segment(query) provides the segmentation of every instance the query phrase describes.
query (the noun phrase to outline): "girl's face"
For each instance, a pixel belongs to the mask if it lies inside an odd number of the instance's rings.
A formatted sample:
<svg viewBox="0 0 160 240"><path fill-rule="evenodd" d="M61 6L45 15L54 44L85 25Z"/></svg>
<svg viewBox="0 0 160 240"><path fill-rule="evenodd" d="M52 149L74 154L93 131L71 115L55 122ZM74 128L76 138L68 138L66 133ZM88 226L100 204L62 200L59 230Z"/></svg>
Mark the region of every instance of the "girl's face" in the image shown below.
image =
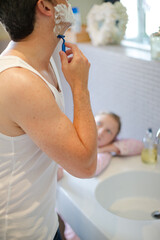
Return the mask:
<svg viewBox="0 0 160 240"><path fill-rule="evenodd" d="M117 135L119 126L118 123L111 115L107 114L101 114L103 115L99 115L95 116L96 126L97 124L98 140L98 147L102 147L109 144L114 140Z"/></svg>

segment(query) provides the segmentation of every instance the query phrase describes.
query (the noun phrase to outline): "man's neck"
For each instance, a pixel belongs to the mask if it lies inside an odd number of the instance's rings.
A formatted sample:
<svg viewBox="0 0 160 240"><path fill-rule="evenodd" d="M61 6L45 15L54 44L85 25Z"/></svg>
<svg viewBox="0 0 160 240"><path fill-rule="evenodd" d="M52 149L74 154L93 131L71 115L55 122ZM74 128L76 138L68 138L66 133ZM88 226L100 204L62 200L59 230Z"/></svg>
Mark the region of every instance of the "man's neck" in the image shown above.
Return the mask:
<svg viewBox="0 0 160 240"><path fill-rule="evenodd" d="M47 38L46 36L42 37L37 37L28 37L25 39L21 41L17 42L11 41L6 49L2 54L3 55L15 55L21 58L33 67L38 70L39 69L47 69L50 61L50 59L55 49L58 42L58 39Z"/></svg>

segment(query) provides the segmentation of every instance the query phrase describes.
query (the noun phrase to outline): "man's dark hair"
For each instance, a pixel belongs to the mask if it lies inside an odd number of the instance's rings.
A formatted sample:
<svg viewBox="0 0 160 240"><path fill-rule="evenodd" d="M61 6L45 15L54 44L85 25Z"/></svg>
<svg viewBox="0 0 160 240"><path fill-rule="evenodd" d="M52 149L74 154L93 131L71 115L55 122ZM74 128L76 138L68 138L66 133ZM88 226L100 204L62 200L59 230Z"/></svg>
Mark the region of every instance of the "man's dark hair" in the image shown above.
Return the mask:
<svg viewBox="0 0 160 240"><path fill-rule="evenodd" d="M121 1L119 0L104 0L104 2L111 2L113 4L118 1Z"/></svg>
<svg viewBox="0 0 160 240"><path fill-rule="evenodd" d="M34 28L35 18L35 9L37 1L38 0L0 0L0 20L5 27L10 36L12 40L17 41L18 41L26 37L30 34L31 34Z"/></svg>

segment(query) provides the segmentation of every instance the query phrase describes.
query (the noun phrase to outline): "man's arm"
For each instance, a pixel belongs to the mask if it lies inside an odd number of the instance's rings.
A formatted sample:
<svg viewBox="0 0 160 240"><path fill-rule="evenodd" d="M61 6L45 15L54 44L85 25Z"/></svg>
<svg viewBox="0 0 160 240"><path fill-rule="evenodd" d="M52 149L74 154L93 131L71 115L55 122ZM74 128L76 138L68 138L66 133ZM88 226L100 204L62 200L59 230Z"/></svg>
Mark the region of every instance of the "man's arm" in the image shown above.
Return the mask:
<svg viewBox="0 0 160 240"><path fill-rule="evenodd" d="M46 154L74 176L84 178L92 176L94 173L96 168L97 148L97 134L96 127L90 104L90 100L88 91L86 87L87 83L79 83L82 81L87 81L87 70L83 69L84 65L88 64L79 53L77 48L75 46L74 53L77 56L72 61L72 69L68 70L69 78L71 81L75 81L71 88L72 88L74 103L74 123L71 122L60 110L50 90L44 81L28 70L15 68L13 73L13 69L8 71L6 78L11 80L8 81L6 88L6 105L10 119L23 129L32 139ZM79 75L80 64L81 66L81 71L83 70L83 74ZM63 62L63 68L67 68ZM79 68L75 66L79 62Z"/></svg>

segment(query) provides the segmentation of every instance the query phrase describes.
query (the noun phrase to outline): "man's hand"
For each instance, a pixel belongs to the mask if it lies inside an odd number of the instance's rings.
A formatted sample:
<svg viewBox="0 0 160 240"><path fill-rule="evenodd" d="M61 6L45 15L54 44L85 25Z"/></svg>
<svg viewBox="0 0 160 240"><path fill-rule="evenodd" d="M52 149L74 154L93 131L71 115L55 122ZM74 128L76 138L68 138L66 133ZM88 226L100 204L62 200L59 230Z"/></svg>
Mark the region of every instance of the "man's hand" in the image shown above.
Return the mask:
<svg viewBox="0 0 160 240"><path fill-rule="evenodd" d="M62 50L60 53L61 60L62 66L62 70L66 79L70 86L72 90L73 92L75 88L80 88L84 89L84 90L88 88L88 79L90 64L87 59L80 50L75 44L68 43L64 44L69 48L65 54Z"/></svg>

